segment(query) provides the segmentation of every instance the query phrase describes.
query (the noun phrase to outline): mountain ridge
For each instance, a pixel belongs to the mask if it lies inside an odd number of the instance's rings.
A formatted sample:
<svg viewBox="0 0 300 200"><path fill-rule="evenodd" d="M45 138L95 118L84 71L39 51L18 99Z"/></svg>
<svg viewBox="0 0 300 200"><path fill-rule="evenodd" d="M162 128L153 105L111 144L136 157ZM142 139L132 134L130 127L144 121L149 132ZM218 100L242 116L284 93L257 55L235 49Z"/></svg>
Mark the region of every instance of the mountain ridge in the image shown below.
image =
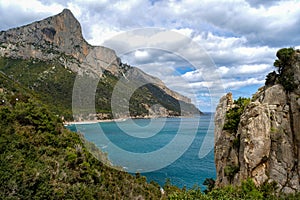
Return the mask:
<svg viewBox="0 0 300 200"><path fill-rule="evenodd" d="M66 70L70 70L76 75L89 77L93 79L102 81L105 77L106 71L119 80L124 77L129 78L131 82L136 82L143 87L151 84L159 89L154 91L162 91L163 96L157 97L148 86L147 92L151 94L156 101L154 104L158 104L161 109L150 110L154 106L147 103L141 108L144 112L135 111L135 117L143 117L148 116L158 111L154 116L170 116L202 114L192 103L190 99L166 87L161 80L148 74L137 68L122 63L120 59L116 54L114 50L101 46L91 46L83 37L80 24L69 9L64 9L61 13L30 24L0 32L0 57L5 58L27 60L31 59L46 62L53 62L63 66ZM165 103L164 96L172 98L169 103ZM0 70L5 73L5 66L1 66ZM182 104L181 112L176 108ZM166 106L172 109L165 109ZM170 103L173 105L165 105Z"/></svg>

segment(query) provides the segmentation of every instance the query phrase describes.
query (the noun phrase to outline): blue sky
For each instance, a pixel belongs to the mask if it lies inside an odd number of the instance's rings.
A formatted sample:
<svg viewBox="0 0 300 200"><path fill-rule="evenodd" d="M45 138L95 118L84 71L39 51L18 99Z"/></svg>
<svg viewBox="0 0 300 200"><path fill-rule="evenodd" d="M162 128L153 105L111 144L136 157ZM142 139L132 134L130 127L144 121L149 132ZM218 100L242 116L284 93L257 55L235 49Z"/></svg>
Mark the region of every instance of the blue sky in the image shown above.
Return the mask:
<svg viewBox="0 0 300 200"><path fill-rule="evenodd" d="M149 1L133 0L125 1L91 0L68 0L64 1L56 0L52 1L40 0L0 0L0 30L5 30L33 22L61 12L65 8L69 8L82 25L83 35L88 42L93 45L101 45L119 34L137 29L153 27L163 28L179 33L195 42L205 50L206 54L214 63L216 70L221 79L225 92L232 92L236 98L240 96L251 96L256 90L264 84L265 76L274 69L273 64L276 52L280 48L293 46L297 48L300 44L300 1L274 1L244 0L228 1L222 0L216 1L212 0L162 1ZM167 86L176 91L192 98L194 103L203 111L211 111L211 99L208 87L215 84L205 80L207 69L203 66L193 67L188 62L177 55L158 49L149 49L145 48L134 50L124 55L120 55L123 61L131 65L136 66L153 75L163 80ZM180 52L183 44L176 40L164 42ZM199 53L190 48L190 57L196 60L202 58ZM123 41L122 45L130 46L132 41Z"/></svg>

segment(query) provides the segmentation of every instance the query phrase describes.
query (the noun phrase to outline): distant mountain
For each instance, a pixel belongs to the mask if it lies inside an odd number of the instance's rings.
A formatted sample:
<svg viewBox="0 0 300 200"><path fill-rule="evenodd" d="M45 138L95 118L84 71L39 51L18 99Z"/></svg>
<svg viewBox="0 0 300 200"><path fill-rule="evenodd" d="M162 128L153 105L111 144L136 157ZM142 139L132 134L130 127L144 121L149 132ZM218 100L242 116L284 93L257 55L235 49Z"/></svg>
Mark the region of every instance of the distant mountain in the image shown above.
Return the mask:
<svg viewBox="0 0 300 200"><path fill-rule="evenodd" d="M139 69L122 63L113 50L102 46L93 46L87 43L83 37L80 24L73 15L70 10L65 9L60 14L20 27L0 32L0 71L12 80L19 83L36 92L41 100L52 108L57 114L64 117L69 121L72 117L72 99L73 85L76 78L88 79L98 82L95 95L95 99L89 99L94 103L97 115L86 110L82 115L79 111L74 120L100 119L113 118L111 104L112 94L117 84L122 86L115 95L120 98L115 98L118 112L113 114L115 118L124 117L157 117L197 115L202 113L192 104L190 99L175 92L167 88L161 80L145 73ZM126 108L126 103L129 103L129 113L120 112ZM133 94L126 99L128 92ZM87 88L91 85L86 85Z"/></svg>

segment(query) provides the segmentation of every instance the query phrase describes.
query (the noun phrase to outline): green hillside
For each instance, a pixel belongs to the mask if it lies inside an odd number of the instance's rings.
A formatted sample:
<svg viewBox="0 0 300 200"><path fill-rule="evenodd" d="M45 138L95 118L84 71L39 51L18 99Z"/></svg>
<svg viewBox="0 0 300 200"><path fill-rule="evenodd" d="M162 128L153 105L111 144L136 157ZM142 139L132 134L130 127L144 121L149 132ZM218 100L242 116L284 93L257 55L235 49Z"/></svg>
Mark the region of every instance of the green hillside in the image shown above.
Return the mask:
<svg viewBox="0 0 300 200"><path fill-rule="evenodd" d="M154 184L148 184L143 177L135 177L127 173L106 166L102 163L109 163L105 154L98 150L91 144L88 145L93 149L93 155L87 150L80 135L66 130L63 126L62 121L45 108L43 104L33 99L30 93L24 94L24 89L16 87L11 90L3 87L3 77L1 77L1 87L0 124L0 182L1 186L0 195L0 199L115 199L119 197L126 199L132 199L139 196L148 199L159 199L160 195L159 186ZM103 161L100 161L94 157L96 157Z"/></svg>
<svg viewBox="0 0 300 200"><path fill-rule="evenodd" d="M72 120L72 98L73 86L76 76L76 74L55 61L49 62L31 59L25 60L0 57L0 70L6 77L14 82L18 83L35 94L36 98L40 100L49 107L51 111L55 112L57 115L62 116L67 120ZM139 88L135 91L130 99L129 106L129 110L132 117L148 115L148 111L144 105L153 106L151 105L159 104L170 110L173 116L177 116L181 115L179 101L165 93L162 89L152 84L148 84ZM104 71L104 73L98 84L95 97L95 105L97 113L107 113L109 118L111 118L111 98L114 87L120 78L115 76L108 71ZM181 102L185 110L195 111L195 107L191 104ZM130 82L125 84L124 83L125 90L134 87L134 82ZM119 97L126 95L123 91L120 91Z"/></svg>

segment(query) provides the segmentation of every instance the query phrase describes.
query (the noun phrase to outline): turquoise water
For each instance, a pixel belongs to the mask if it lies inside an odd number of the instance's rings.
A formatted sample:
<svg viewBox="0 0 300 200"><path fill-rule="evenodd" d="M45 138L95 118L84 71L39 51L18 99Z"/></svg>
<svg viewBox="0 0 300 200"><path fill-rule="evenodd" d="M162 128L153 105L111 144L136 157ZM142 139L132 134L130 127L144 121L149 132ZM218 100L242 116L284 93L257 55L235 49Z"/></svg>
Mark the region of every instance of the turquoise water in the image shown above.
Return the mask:
<svg viewBox="0 0 300 200"><path fill-rule="evenodd" d="M103 122L95 124L71 125L67 127L71 130L78 131L84 134L86 139L96 144L99 148L108 153L108 156L114 165L122 166L126 170L130 172L136 171L140 171L142 175L146 176L148 181L154 180L162 186L168 177L173 184L179 187L185 186L191 189L194 185L198 185L204 188L202 184L205 178L215 178L216 175L214 163L213 144L213 129L208 132L210 123L213 123L211 116L212 115L208 114L203 116L194 118L174 118L140 119L130 120L119 122ZM211 139L205 140L206 148L211 151L203 158L199 157L200 148L203 143L205 137Z"/></svg>

